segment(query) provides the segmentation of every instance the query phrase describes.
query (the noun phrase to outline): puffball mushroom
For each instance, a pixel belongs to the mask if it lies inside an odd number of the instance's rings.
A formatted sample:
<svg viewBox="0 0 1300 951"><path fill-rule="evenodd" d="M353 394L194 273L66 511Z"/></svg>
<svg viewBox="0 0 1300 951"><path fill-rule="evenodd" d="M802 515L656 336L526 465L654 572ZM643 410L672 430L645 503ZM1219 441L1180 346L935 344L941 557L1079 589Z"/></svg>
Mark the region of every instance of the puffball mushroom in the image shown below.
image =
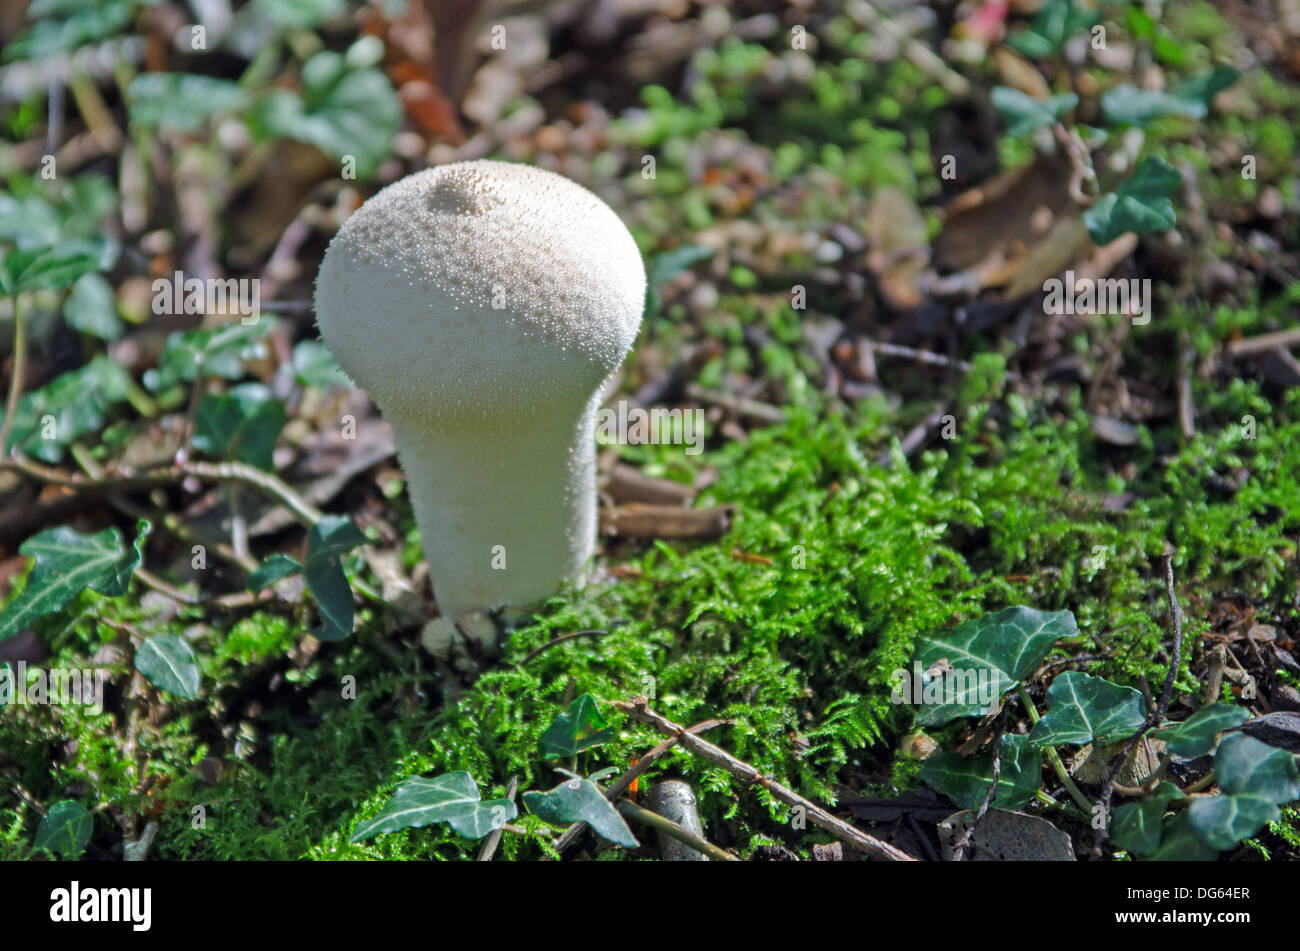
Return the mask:
<svg viewBox="0 0 1300 951"><path fill-rule="evenodd" d="M590 191L550 171L498 161L471 161L423 170L389 185L363 204L343 225L326 251L316 282L315 307L321 336L346 373L369 394L392 426L440 612L452 620L469 611L516 610L555 594L566 581L581 584L596 537L595 420L603 387L636 341L647 282L638 247L617 215Z"/></svg>

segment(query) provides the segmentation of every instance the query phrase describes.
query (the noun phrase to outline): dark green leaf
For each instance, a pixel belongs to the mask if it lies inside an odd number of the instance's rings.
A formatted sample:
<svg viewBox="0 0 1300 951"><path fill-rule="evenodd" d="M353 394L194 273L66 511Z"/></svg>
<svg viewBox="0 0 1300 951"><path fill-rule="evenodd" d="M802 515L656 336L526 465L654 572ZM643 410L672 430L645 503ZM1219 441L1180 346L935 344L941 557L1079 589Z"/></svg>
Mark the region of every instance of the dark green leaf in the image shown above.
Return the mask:
<svg viewBox="0 0 1300 951"><path fill-rule="evenodd" d="M311 29L324 22L338 18L347 10L345 0L254 0L253 8L278 26L295 29Z"/></svg>
<svg viewBox="0 0 1300 951"><path fill-rule="evenodd" d="M365 537L349 519L336 516L323 516L308 534L307 555L303 570L308 589L318 606L323 625L317 635L324 641L339 641L351 634L354 618L353 594L341 564L341 555L365 542Z"/></svg>
<svg viewBox="0 0 1300 951"><path fill-rule="evenodd" d="M602 715L594 698L589 694L583 694L574 700L567 711L558 715L541 738L540 747L543 758L570 757L585 749L607 742L613 736L613 730Z"/></svg>
<svg viewBox="0 0 1300 951"><path fill-rule="evenodd" d="M93 817L79 802L66 800L55 803L50 807L38 826L33 845L35 849L43 849L67 859L75 860L82 855L93 831Z"/></svg>
<svg viewBox="0 0 1300 951"><path fill-rule="evenodd" d="M1182 723L1177 723L1156 732L1153 736L1164 741L1172 755L1187 758L1192 758L1209 753L1215 748L1219 734L1226 730L1239 726L1247 720L1247 712L1229 704L1217 703L1203 707Z"/></svg>
<svg viewBox="0 0 1300 951"><path fill-rule="evenodd" d="M369 177L390 152L392 138L401 123L401 107L390 83L382 72L374 68L349 70L341 54L325 51L315 55L303 66L303 95L283 89L270 90L257 104L252 114L253 126L265 137L281 136L310 144L336 159L355 158L357 175Z"/></svg>
<svg viewBox="0 0 1300 951"><path fill-rule="evenodd" d="M1007 134L1014 137L1026 134L1040 127L1052 124L1077 105L1078 97L1072 93L1051 96L1046 99L1036 99L1013 87L999 86L992 90L992 102L1002 115L1007 124Z"/></svg>
<svg viewBox="0 0 1300 951"><path fill-rule="evenodd" d="M1232 85L1241 74L1233 67L1219 66L1208 74L1191 79L1172 91L1140 89L1128 84L1116 86L1103 94L1101 102L1103 111L1109 123L1142 125L1153 119L1169 116L1180 116L1193 119L1202 119L1208 112L1210 103L1217 94Z"/></svg>
<svg viewBox="0 0 1300 951"><path fill-rule="evenodd" d="M300 385L324 390L336 386L352 386L351 382L328 349L320 341L306 340L295 345L292 356L292 362L296 380Z"/></svg>
<svg viewBox="0 0 1300 951"><path fill-rule="evenodd" d="M948 796L958 806L965 809L979 808L992 781L993 770L992 753L976 758L967 759L952 751L943 751L927 757L922 766L922 779L933 789ZM1040 754L1031 746L1028 737L1017 735L1004 735L1001 744L998 786L993 805L999 808L1014 811L1029 801L1039 786L1042 762Z"/></svg>
<svg viewBox="0 0 1300 951"><path fill-rule="evenodd" d="M1146 855L1156 852L1161 845L1162 820L1170 801L1187 798L1175 784L1168 782L1160 782L1154 791L1151 799L1141 802L1123 804L1116 809L1111 831L1111 840L1116 847L1141 855Z"/></svg>
<svg viewBox="0 0 1300 951"><path fill-rule="evenodd" d="M1089 28L1100 18L1095 11L1082 7L1073 0L1049 0L1035 16L1029 28L1008 37L1008 44L1024 55L1031 58L1043 58L1048 57L1060 50L1068 39L1079 31Z"/></svg>
<svg viewBox="0 0 1300 951"><path fill-rule="evenodd" d="M99 273L88 273L78 279L64 304L64 317L69 326L81 332L109 341L118 339L124 331L124 324L117 314L115 296L111 285Z"/></svg>
<svg viewBox="0 0 1300 951"><path fill-rule="evenodd" d="M302 571L302 565L291 557L280 553L275 553L268 557L260 566L250 573L247 583L247 590L255 593L285 578Z"/></svg>
<svg viewBox="0 0 1300 951"><path fill-rule="evenodd" d="M35 562L25 587L0 614L0 642L12 636L41 616L61 609L88 587L107 596L120 596L128 590L130 579L141 559L143 545L150 531L150 524L142 519L137 526L138 534L132 546L124 546L120 532L115 527L90 535L84 535L64 526L48 529L26 540L19 548L20 553L34 558Z"/></svg>
<svg viewBox="0 0 1300 951"><path fill-rule="evenodd" d="M1170 197L1176 192L1181 182L1179 174L1168 162L1159 158L1148 158L1138 168L1131 177L1123 182L1116 192L1104 195L1084 213L1083 219L1095 244L1104 245L1130 231L1138 234L1169 229L1175 223L1176 217Z"/></svg>
<svg viewBox="0 0 1300 951"><path fill-rule="evenodd" d="M242 110L248 102L245 91L235 82L206 76L177 73L143 73L134 78L129 86L130 122L144 127L170 129L186 132L197 132L214 114Z"/></svg>
<svg viewBox="0 0 1300 951"><path fill-rule="evenodd" d="M20 400L11 440L28 454L46 462L55 463L61 459L66 446L83 436L97 432L104 424L108 408L126 399L131 382L125 370L107 357L100 356L76 371L62 375L43 388L27 394Z"/></svg>
<svg viewBox="0 0 1300 951"><path fill-rule="evenodd" d="M273 397L269 388L259 383L237 385L222 395L207 394L200 401L195 418L194 447L217 458L238 460L268 471L273 470L273 447L286 421L285 405Z"/></svg>
<svg viewBox="0 0 1300 951"><path fill-rule="evenodd" d="M1188 811L1184 810L1165 817L1162 824L1160 848L1148 858L1152 861L1213 861L1216 857L1216 852L1208 847L1197 838L1189 821Z"/></svg>
<svg viewBox="0 0 1300 951"><path fill-rule="evenodd" d="M221 328L176 332L169 335L164 345L157 370L147 371L144 376L145 385L155 393L181 382L191 382L203 377L218 377L230 380L240 379L246 372L246 361L265 357L266 349L261 339L270 328L269 320L261 320L254 324L235 323Z"/></svg>
<svg viewBox="0 0 1300 951"><path fill-rule="evenodd" d="M0 292L10 295L38 289L60 289L71 285L84 275L99 269L100 261L99 255L75 251L66 253L57 248L21 250L16 248L8 253L0 267Z"/></svg>
<svg viewBox="0 0 1300 951"><path fill-rule="evenodd" d="M480 839L516 817L518 808L508 799L481 802L479 790L468 772L459 771L432 778L414 777L400 784L391 799L375 817L357 825L350 841L358 842L378 834L389 833L409 828L421 828L436 822L447 822L459 835L472 839Z"/></svg>
<svg viewBox="0 0 1300 951"><path fill-rule="evenodd" d="M197 699L199 694L200 676L196 657L190 645L180 636L159 634L145 640L135 652L135 668L156 686L170 693L187 700Z"/></svg>
<svg viewBox="0 0 1300 951"><path fill-rule="evenodd" d="M1196 834L1208 847L1220 850L1231 848L1242 839L1253 835L1264 825L1281 815L1278 806L1300 798L1300 777L1293 754L1239 733L1232 733L1221 739L1213 764L1222 794L1206 799L1197 799L1188 810L1189 823Z"/></svg>
<svg viewBox="0 0 1300 951"><path fill-rule="evenodd" d="M970 672L959 677L945 676L945 683L957 687L940 703L923 705L917 721L926 726L942 725L959 716L983 715L989 710L980 693L991 693L994 701L1030 674L1058 639L1078 636L1078 627L1070 611L1042 612L1019 605L963 623L952 629L928 633L917 638L918 662L922 668L929 668L944 660L956 672ZM981 677L983 690L971 688ZM905 697L908 702L916 702L919 698Z"/></svg>
<svg viewBox="0 0 1300 951"><path fill-rule="evenodd" d="M4 60L8 62L19 60L42 60L111 36L123 30L130 22L138 4L133 0L72 0L41 3L37 1L28 8L28 17L37 21L4 49Z"/></svg>
<svg viewBox="0 0 1300 951"><path fill-rule="evenodd" d="M1031 742L1037 747L1092 743L1105 746L1131 736L1145 721L1142 695L1136 690L1114 684L1101 678L1077 672L1065 672L1056 678L1047 692L1047 712L1034 726L1029 735Z"/></svg>
<svg viewBox="0 0 1300 951"><path fill-rule="evenodd" d="M626 848L637 848L639 844L616 809L591 781L574 777L546 792L528 792L523 795L524 804L530 812L547 822L559 825L568 825L579 821L587 823L593 830L606 839Z"/></svg>

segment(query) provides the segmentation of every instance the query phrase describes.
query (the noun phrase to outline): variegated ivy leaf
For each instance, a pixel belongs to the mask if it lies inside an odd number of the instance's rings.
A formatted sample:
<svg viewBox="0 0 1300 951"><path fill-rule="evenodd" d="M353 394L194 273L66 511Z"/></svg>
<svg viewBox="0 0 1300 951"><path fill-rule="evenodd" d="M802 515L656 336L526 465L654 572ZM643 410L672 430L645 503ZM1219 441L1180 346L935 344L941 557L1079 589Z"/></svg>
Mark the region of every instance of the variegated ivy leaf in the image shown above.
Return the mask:
<svg viewBox="0 0 1300 951"><path fill-rule="evenodd" d="M1031 730L1029 739L1038 747L1071 744L1080 745L1091 742L1104 746L1132 736L1145 722L1142 696L1137 690L1117 685L1098 677L1076 672L1066 672L1057 677L1047 692L1047 712Z"/></svg>
<svg viewBox="0 0 1300 951"><path fill-rule="evenodd" d="M459 771L432 778L413 777L399 785L392 798L375 817L359 824L351 837L351 842L358 842L378 834L410 828L421 828L436 822L447 822L458 834L471 839L482 838L516 817L518 808L508 799L482 801L476 784L468 772Z"/></svg>
<svg viewBox="0 0 1300 951"><path fill-rule="evenodd" d="M1058 639L1078 636L1077 624L1071 611L1044 612L1018 605L948 629L922 635L917 639L918 657L899 702L922 704L917 722L925 726L939 726L961 716L983 716L995 701L1029 675L1038 665ZM922 685L921 696L916 695L921 672L938 666L943 672L933 675L941 679L937 692L927 684Z"/></svg>

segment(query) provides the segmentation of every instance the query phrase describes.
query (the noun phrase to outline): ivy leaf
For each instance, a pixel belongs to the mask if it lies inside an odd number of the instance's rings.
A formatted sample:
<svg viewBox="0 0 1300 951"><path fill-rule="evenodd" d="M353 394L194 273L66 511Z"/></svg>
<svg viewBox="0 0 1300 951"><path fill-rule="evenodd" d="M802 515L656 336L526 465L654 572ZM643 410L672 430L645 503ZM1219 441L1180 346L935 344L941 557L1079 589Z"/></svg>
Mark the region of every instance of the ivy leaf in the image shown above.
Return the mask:
<svg viewBox="0 0 1300 951"><path fill-rule="evenodd" d="M196 657L190 645L180 636L161 634L146 639L136 651L134 667L157 687L186 700L195 700L199 697L200 675Z"/></svg>
<svg viewBox="0 0 1300 951"><path fill-rule="evenodd" d="M77 859L82 855L93 831L93 817L79 802L64 800L56 803L49 808L38 825L33 844L35 850L43 849L69 859Z"/></svg>
<svg viewBox="0 0 1300 951"><path fill-rule="evenodd" d="M292 365L296 381L303 387L312 387L323 390L336 386L352 386L351 381L340 367L334 357L322 342L314 340L303 340L295 346L292 353Z"/></svg>
<svg viewBox="0 0 1300 951"><path fill-rule="evenodd" d="M97 432L104 424L109 407L126 399L131 382L126 370L106 356L100 356L76 371L62 375L46 386L25 395L20 401L14 423L12 441L28 454L48 463L56 463L61 459L66 446L82 436Z"/></svg>
<svg viewBox="0 0 1300 951"><path fill-rule="evenodd" d="M218 328L171 333L164 344L157 369L146 371L144 379L145 386L156 393L182 382L192 382L202 377L217 377L235 381L246 374L246 361L264 358L267 349L261 339L270 328L268 320L261 320L254 324L236 323ZM172 294L169 289L163 293Z"/></svg>
<svg viewBox="0 0 1300 951"><path fill-rule="evenodd" d="M658 289L664 284L678 277L697 262L711 258L713 254L711 250L697 245L685 244L674 249L656 255L651 259L647 272L647 314L654 314L659 311L661 300Z"/></svg>
<svg viewBox="0 0 1300 951"><path fill-rule="evenodd" d="M177 73L145 73L136 76L129 85L130 121L137 125L151 128L170 129L189 133L198 132L211 117L221 112L241 111L247 104L247 94L236 82L200 75Z"/></svg>
<svg viewBox="0 0 1300 951"><path fill-rule="evenodd" d="M523 796L524 803L530 812L547 822L559 825L567 825L580 821L586 823L601 836L625 848L638 848L639 843L615 808L593 783L587 779L573 778L546 792L526 792Z"/></svg>
<svg viewBox="0 0 1300 951"><path fill-rule="evenodd" d="M1051 96L1045 99L1036 99L1013 87L999 86L992 89L991 100L1007 123L1007 135L1014 137L1023 135L1043 126L1056 122L1062 115L1075 107L1078 101L1077 95L1068 93Z"/></svg>
<svg viewBox="0 0 1300 951"><path fill-rule="evenodd" d="M954 751L942 751L927 758L922 765L921 778L933 789L949 797L955 804L964 809L977 809L983 802L993 776L992 753L967 760ZM1014 811L1027 804L1040 785L1041 757L1031 746L1028 736L1004 735L1001 742L998 786L993 805L999 808Z"/></svg>
<svg viewBox="0 0 1300 951"><path fill-rule="evenodd" d="M250 383L234 387L222 395L207 394L200 401L195 418L194 447L218 458L235 459L268 471L273 469L273 447L286 421L285 405L273 397L269 388L259 383Z"/></svg>
<svg viewBox="0 0 1300 951"><path fill-rule="evenodd" d="M128 26L138 5L137 0L35 0L27 10L28 17L36 21L4 49L4 61L9 62L20 60L43 60L116 34Z"/></svg>
<svg viewBox="0 0 1300 951"><path fill-rule="evenodd" d="M414 777L403 781L378 815L358 825L349 840L355 843L379 834L389 833L409 828L421 828L436 822L447 822L459 835L472 839L480 839L516 817L518 808L508 798L482 802L478 788L469 772L459 771L432 778Z"/></svg>
<svg viewBox="0 0 1300 951"><path fill-rule="evenodd" d="M1247 720L1246 711L1230 704L1216 703L1201 708L1185 721L1157 731L1153 737L1163 740L1172 754L1180 757L1191 758L1210 753L1215 747L1220 733L1241 725Z"/></svg>
<svg viewBox="0 0 1300 951"><path fill-rule="evenodd" d="M98 270L100 266L100 254L76 249L46 247L42 248L22 249L16 247L8 252L0 266L0 292L10 295L38 289L60 289L70 286L83 275Z"/></svg>
<svg viewBox="0 0 1300 951"><path fill-rule="evenodd" d="M254 0L253 8L278 26L293 29L311 29L322 23L336 18L346 12L346 0Z"/></svg>
<svg viewBox="0 0 1300 951"><path fill-rule="evenodd" d="M250 573L247 583L247 588L249 592L255 593L302 570L302 565L292 557L279 553L275 553L270 556L259 566Z"/></svg>
<svg viewBox="0 0 1300 951"><path fill-rule="evenodd" d="M350 70L342 54L324 51L314 55L302 68L303 89L301 95L286 89L272 89L255 106L251 116L253 127L264 137L280 136L311 144L337 160L349 156L355 158L357 175L369 177L391 150L391 141L401 121L401 106L384 72L372 67Z"/></svg>
<svg viewBox="0 0 1300 951"><path fill-rule="evenodd" d="M993 700L1011 689L1033 671L1058 639L1077 636L1078 630L1074 616L1070 611L1043 612L1019 605L963 623L949 630L928 633L917 638L919 665L925 669L945 660L955 672L970 671L975 673L952 678L952 682L964 681L967 686L938 704L925 704L917 717L922 726L939 726L961 716L985 715L989 707L969 688L977 673L984 675L986 688L991 679Z"/></svg>
<svg viewBox="0 0 1300 951"><path fill-rule="evenodd" d="M1241 74L1233 67L1221 66L1203 76L1195 77L1172 91L1140 89L1128 84L1119 85L1105 92L1101 99L1102 108L1107 120L1112 124L1142 125L1154 119L1169 116L1180 116L1193 119L1203 119L1208 113L1210 104L1216 95L1233 84Z"/></svg>
<svg viewBox="0 0 1300 951"><path fill-rule="evenodd" d="M1162 823L1160 848L1146 859L1153 861L1213 861L1217 856L1215 850L1208 847L1194 833L1188 814L1190 810L1185 810L1165 817Z"/></svg>
<svg viewBox="0 0 1300 951"><path fill-rule="evenodd" d="M100 273L87 273L80 277L73 286L73 290L65 302L63 310L65 320L71 328L107 341L117 340L124 332L124 324L117 314L115 297L112 287Z"/></svg>
<svg viewBox="0 0 1300 951"><path fill-rule="evenodd" d="M1048 711L1034 726L1029 735L1030 741L1037 747L1092 743L1104 747L1131 736L1145 721L1142 695L1136 690L1114 684L1101 678L1077 672L1065 672L1055 679L1046 695Z"/></svg>
<svg viewBox="0 0 1300 951"><path fill-rule="evenodd" d="M90 535L85 535L65 526L48 529L26 540L19 548L20 553L34 558L35 562L25 587L0 614L0 642L16 634L40 616L60 610L88 587L106 596L120 596L127 592L131 576L141 561L143 545L151 527L147 520L137 522L137 536L132 545L125 547L120 533L115 527Z"/></svg>
<svg viewBox="0 0 1300 951"><path fill-rule="evenodd" d="M544 733L539 744L544 759L572 756L583 750L607 742L613 735L613 729L602 715L594 698L589 694L583 694L574 700L567 711L559 714Z"/></svg>
<svg viewBox="0 0 1300 951"><path fill-rule="evenodd" d="M354 616L353 594L342 567L341 555L367 541L360 530L346 517L328 515L322 517L308 534L307 556L303 568L306 584L319 609L323 626L315 634L323 641L338 641L347 637L352 631Z"/></svg>
<svg viewBox="0 0 1300 951"><path fill-rule="evenodd" d="M1050 56L1060 49L1070 37L1081 30L1091 27L1099 18L1099 14L1092 10L1082 8L1072 0L1049 0L1036 15L1029 28L1008 37L1008 44L1023 55L1030 58L1042 58Z"/></svg>
<svg viewBox="0 0 1300 951"><path fill-rule="evenodd" d="M1157 786L1151 798L1142 802L1123 804L1116 809L1111 831L1111 840L1117 847L1139 855L1153 854L1159 849L1162 839L1162 820L1170 801L1187 798L1175 784L1161 781Z"/></svg>
<svg viewBox="0 0 1300 951"><path fill-rule="evenodd" d="M1215 756L1214 767L1222 794L1206 799L1197 799L1188 810L1189 821L1197 836L1209 847L1220 850L1231 848L1242 839L1254 834L1264 825L1280 816L1279 805L1300 798L1300 777L1293 754L1239 733L1234 733L1222 738Z"/></svg>
<svg viewBox="0 0 1300 951"><path fill-rule="evenodd" d="M1131 177L1121 183L1116 192L1105 194L1090 208L1084 212L1083 219L1094 242L1098 245L1104 245L1128 232L1139 234L1166 230L1175 224L1176 216L1170 199L1182 182L1179 173L1164 159L1154 157L1144 160Z"/></svg>

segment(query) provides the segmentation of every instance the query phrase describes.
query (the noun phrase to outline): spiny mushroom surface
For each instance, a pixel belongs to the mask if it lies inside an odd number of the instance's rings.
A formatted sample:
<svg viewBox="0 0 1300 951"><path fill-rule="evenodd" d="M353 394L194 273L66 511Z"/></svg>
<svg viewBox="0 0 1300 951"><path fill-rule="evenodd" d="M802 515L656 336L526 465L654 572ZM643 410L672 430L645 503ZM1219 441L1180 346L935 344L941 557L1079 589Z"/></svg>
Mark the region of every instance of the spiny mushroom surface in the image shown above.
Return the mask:
<svg viewBox="0 0 1300 951"><path fill-rule="evenodd" d="M528 606L554 593L568 580L580 584L596 538L594 425L602 386L627 355L639 330L646 288L643 262L633 239L616 214L592 193L559 175L532 167L493 161L474 161L427 169L388 186L362 205L344 224L328 248L317 277L315 303L319 330L342 367L374 400L394 431L441 614L454 618L467 611Z"/></svg>

